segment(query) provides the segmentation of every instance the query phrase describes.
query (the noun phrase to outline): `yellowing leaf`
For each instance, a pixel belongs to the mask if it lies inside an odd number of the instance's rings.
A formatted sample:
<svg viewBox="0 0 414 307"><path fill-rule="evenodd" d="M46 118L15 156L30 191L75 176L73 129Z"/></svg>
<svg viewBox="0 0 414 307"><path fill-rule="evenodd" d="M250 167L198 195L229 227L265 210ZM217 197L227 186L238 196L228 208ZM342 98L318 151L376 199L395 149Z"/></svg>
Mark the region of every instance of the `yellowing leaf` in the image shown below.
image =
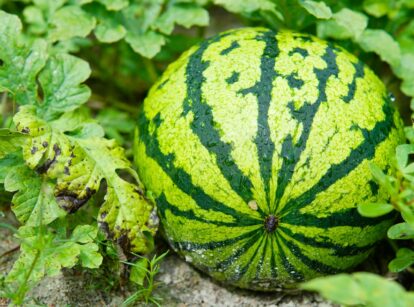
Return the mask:
<svg viewBox="0 0 414 307"><path fill-rule="evenodd" d="M35 172L26 166L22 161L20 165L12 165L12 171L8 172L4 182L5 189L10 192L16 192L13 197L12 202L12 209L20 223L29 226L33 226L46 225L58 218L66 215L66 212L59 207L54 196L54 184L44 176L40 176Z"/></svg>
<svg viewBox="0 0 414 307"><path fill-rule="evenodd" d="M72 116L63 116L55 121L47 122L37 117L35 108L31 106L26 106L21 108L14 118L17 129L28 136L23 146L23 155L26 162L31 168L43 173L49 177L58 179L54 193L60 206L70 213L77 210L89 200L92 195L98 191L102 181L106 182L107 189L104 203L101 208L99 218L101 225L125 248L137 252L147 252L151 247L151 243L147 242L147 233L155 234L157 227L156 219L152 217L153 205L146 200L140 187L138 177L125 156L124 151L114 140L108 140L96 135L96 128L84 131L88 127L97 127L87 122L80 122ZM117 170L123 170L130 174L137 184L134 184L126 181L118 175ZM65 134L65 127L73 127L70 135ZM64 124L66 118L71 124Z"/></svg>

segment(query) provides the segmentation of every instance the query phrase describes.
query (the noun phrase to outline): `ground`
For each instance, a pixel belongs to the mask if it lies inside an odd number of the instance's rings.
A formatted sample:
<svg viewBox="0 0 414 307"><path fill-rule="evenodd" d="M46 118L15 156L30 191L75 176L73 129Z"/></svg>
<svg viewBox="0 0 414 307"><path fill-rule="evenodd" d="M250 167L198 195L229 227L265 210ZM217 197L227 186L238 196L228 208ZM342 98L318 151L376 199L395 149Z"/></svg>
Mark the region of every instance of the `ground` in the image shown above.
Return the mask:
<svg viewBox="0 0 414 307"><path fill-rule="evenodd" d="M315 295L306 293L298 294L293 296L280 293L260 293L225 287L216 283L212 279L196 270L171 252L162 263L158 279L162 283L156 291L155 295L162 298L162 306L281 306L285 307L302 306L333 306ZM50 306L120 306L130 293L122 290L110 291L100 288L94 287L94 283L100 281L88 274L83 274L76 270L70 269L55 277L44 279L29 295L31 303ZM17 242L8 230L0 228L0 256L0 273L3 274L9 270L18 253ZM0 306L6 306L6 302L0 298Z"/></svg>

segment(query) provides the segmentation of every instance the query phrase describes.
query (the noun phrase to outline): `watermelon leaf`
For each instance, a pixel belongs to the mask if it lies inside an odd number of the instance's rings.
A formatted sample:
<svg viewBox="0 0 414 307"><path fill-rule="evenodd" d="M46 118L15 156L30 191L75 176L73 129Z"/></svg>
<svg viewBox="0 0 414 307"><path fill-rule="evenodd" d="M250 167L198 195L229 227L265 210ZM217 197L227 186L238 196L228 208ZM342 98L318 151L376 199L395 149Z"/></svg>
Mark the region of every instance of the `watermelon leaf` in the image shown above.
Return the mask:
<svg viewBox="0 0 414 307"><path fill-rule="evenodd" d="M169 35L171 34L174 28L175 24L181 25L187 28L191 27L193 25L203 26L207 26L209 22L209 16L207 11L203 8L197 5L189 3L175 3L168 7L168 8L156 21L154 25L160 32Z"/></svg>
<svg viewBox="0 0 414 307"><path fill-rule="evenodd" d="M50 20L51 27L48 38L52 42L61 41L70 39L74 37L86 37L94 28L96 24L96 19L92 16L88 14L77 5L69 5L61 8L56 11L53 15Z"/></svg>
<svg viewBox="0 0 414 307"><path fill-rule="evenodd" d="M400 48L398 44L392 37L392 36L385 31L380 29L365 29L358 38L357 41L363 50L367 52L374 52L378 54L382 60L388 63L394 67L398 67L400 63L401 59L401 52Z"/></svg>
<svg viewBox="0 0 414 307"><path fill-rule="evenodd" d="M309 13L319 19L328 19L332 17L332 12L330 8L323 1L319 2L308 0L303 0L299 2L301 6L305 8Z"/></svg>
<svg viewBox="0 0 414 307"><path fill-rule="evenodd" d="M235 0L231 1L223 0L213 0L214 4L222 6L231 12L237 13L248 14L260 10L266 11L271 11L275 8L275 4L270 0Z"/></svg>
<svg viewBox="0 0 414 307"><path fill-rule="evenodd" d="M6 128L0 128L0 159L10 153L16 152L22 144L23 142L24 135Z"/></svg>
<svg viewBox="0 0 414 307"><path fill-rule="evenodd" d="M317 30L318 36L323 37L330 37L338 39L350 39L357 40L361 35L366 28L368 24L368 18L364 14L347 8L344 8L332 15L332 19L324 21L319 21L317 25Z"/></svg>
<svg viewBox="0 0 414 307"><path fill-rule="evenodd" d="M65 232L50 232L46 233L41 228L24 226L20 227L17 236L21 241L20 250L20 254L6 278L6 282L14 286L15 291L14 295L17 302L22 292L24 292L45 276L54 276L58 274L62 268L71 268L80 261L84 266L91 268L98 268L102 262L102 256L95 252L100 248L94 243L97 233L97 227L86 225L79 225L75 229L71 237L67 238Z"/></svg>
<svg viewBox="0 0 414 307"><path fill-rule="evenodd" d="M45 119L53 119L63 113L71 111L77 108L88 100L91 94L90 90L86 85L82 84L90 75L91 71L88 63L76 57L64 53L52 56L47 63L46 67L42 71L39 76L39 82L42 87L44 97L42 102L37 109L38 113Z"/></svg>
<svg viewBox="0 0 414 307"><path fill-rule="evenodd" d="M29 104L34 104L38 102L38 96L37 91L38 89L36 77L46 63L47 55L46 51L47 45L43 39L36 39L30 47L25 43L21 34L22 29L22 25L18 17L4 12L0 10L0 23L2 26L0 33L0 57L2 64L0 67L0 92L9 92L18 104L24 105Z"/></svg>
<svg viewBox="0 0 414 307"><path fill-rule="evenodd" d="M301 285L302 289L310 291L317 291L325 298L337 304L350 305L360 305L376 307L385 306L395 306L408 307L414 305L414 295L405 291L403 287L397 283L386 279L380 276L370 273L363 272L351 274L340 274L333 276L317 278Z"/></svg>
<svg viewBox="0 0 414 307"><path fill-rule="evenodd" d="M12 209L20 223L29 226L40 226L40 224L46 225L61 217L65 216L66 212L59 207L54 196L54 183L44 176L40 176L34 171L25 165L23 159L21 159L20 164L14 164L12 168L8 170L7 175L4 181L5 190L11 192L18 192L13 195L12 204L13 202Z"/></svg>
<svg viewBox="0 0 414 307"><path fill-rule="evenodd" d="M106 182L107 189L104 203L100 210L99 219L102 226L114 239L122 241L125 249L131 249L135 252L147 252L152 245L148 241L146 233L155 234L157 227L157 221L150 218L154 206L145 198L136 173L131 167L131 163L126 159L123 149L117 145L115 141L102 138L103 134L102 128L90 119L84 120L78 118L84 116L79 112L69 113L55 121L46 122L36 115L36 109L32 106L23 106L14 118L16 127L28 137L23 145L23 156L28 166L51 178L56 178L57 182L54 193L58 200L59 205L68 212L74 212L87 202L99 189L102 182ZM118 175L117 170L125 170L136 183L127 182Z"/></svg>

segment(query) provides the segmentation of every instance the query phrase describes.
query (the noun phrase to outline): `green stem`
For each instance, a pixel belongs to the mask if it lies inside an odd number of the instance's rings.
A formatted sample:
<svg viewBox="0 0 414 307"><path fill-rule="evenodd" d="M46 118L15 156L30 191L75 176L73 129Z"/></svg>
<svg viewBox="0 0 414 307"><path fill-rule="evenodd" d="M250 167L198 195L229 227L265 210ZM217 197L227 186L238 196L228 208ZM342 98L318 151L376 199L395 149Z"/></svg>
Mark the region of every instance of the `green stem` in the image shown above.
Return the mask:
<svg viewBox="0 0 414 307"><path fill-rule="evenodd" d="M159 77L154 64L152 60L143 57L143 63L149 75L151 83L155 83Z"/></svg>
<svg viewBox="0 0 414 307"><path fill-rule="evenodd" d="M37 262L40 256L40 250L37 250L35 257L32 262L29 270L27 273L23 282L20 286L17 292L17 296L16 301L17 299L17 304L15 305L21 305L23 302L26 291L26 286L32 273Z"/></svg>
<svg viewBox="0 0 414 307"><path fill-rule="evenodd" d="M5 119L6 108L7 98L7 92L6 92L4 93L3 93L1 98L0 105L0 112L2 116L1 118L0 127L2 127Z"/></svg>
<svg viewBox="0 0 414 307"><path fill-rule="evenodd" d="M3 228L5 228L9 230L14 233L18 232L17 231L17 229L13 226L7 223L0 223L0 227Z"/></svg>
<svg viewBox="0 0 414 307"><path fill-rule="evenodd" d="M390 245L395 253L397 252L399 248L398 247L398 246L394 240L389 239L387 240Z"/></svg>

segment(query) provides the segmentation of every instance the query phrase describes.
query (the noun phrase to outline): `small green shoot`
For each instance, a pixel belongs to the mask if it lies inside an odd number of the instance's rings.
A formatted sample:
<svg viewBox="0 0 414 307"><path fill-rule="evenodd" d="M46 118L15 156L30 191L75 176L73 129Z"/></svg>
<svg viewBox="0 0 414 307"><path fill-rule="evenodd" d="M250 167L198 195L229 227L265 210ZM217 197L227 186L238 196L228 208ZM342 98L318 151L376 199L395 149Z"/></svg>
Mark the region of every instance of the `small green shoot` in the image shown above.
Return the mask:
<svg viewBox="0 0 414 307"><path fill-rule="evenodd" d="M123 302L122 307L130 306L136 302L143 301L147 304L151 303L160 307L161 299L153 295L153 291L161 284L155 280L155 277L158 273L160 269L160 263L165 257L168 253L168 251L158 256L155 254L151 260L145 257L138 255L134 255L138 257L137 261L133 262L123 262L126 264L131 266L130 281L137 286L137 290Z"/></svg>

